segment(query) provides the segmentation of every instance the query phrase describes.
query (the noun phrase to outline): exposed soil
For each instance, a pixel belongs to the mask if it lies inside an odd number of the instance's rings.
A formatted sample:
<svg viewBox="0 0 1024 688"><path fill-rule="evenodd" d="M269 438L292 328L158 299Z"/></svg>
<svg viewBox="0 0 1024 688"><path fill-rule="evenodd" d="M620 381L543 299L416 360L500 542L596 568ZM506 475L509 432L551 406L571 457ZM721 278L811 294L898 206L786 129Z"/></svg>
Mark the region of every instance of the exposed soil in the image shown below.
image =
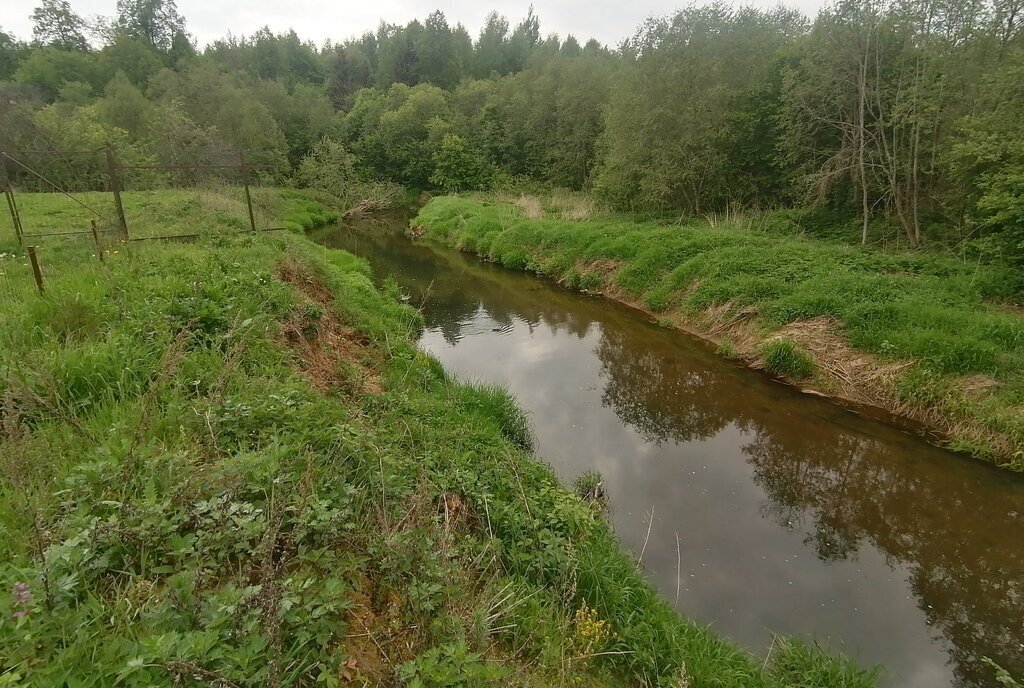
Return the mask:
<svg viewBox="0 0 1024 688"><path fill-rule="evenodd" d="M382 391L380 377L373 362L373 353L367 336L342 323L333 305L333 294L318 276L309 272L291 258L280 265L279 278L300 290L304 301L283 324L283 338L296 355L298 367L314 388L321 392L337 389L375 393ZM312 308L304 304L315 304Z"/></svg>

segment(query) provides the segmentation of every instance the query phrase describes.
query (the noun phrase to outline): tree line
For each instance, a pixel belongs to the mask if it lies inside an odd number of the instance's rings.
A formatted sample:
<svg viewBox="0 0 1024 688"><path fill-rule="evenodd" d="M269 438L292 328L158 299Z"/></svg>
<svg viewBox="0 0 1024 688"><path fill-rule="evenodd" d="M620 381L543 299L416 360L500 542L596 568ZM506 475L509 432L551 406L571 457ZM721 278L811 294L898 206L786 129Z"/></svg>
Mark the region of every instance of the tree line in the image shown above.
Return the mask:
<svg viewBox="0 0 1024 688"><path fill-rule="evenodd" d="M648 21L616 48L545 34L533 10L516 25L492 12L476 37L438 12L404 25L381 24L377 31L319 47L290 32L224 38L197 50L172 0L119 0L117 16L89 24L64 0L44 0L34 13L33 39L26 43L0 31L0 123L4 147L87 148L113 143L124 157L165 161L209 157L244 146L259 163L274 165L276 180L290 178L317 146L320 160L340 154L363 178L385 178L413 187L458 190L540 184L591 190L619 209L700 215L740 208L813 208L856 226L864 241L884 231L912 245L953 236L986 237L979 245L1005 256L1024 252L1024 0L838 0L810 20L794 10L737 8L722 3L694 6Z"/></svg>

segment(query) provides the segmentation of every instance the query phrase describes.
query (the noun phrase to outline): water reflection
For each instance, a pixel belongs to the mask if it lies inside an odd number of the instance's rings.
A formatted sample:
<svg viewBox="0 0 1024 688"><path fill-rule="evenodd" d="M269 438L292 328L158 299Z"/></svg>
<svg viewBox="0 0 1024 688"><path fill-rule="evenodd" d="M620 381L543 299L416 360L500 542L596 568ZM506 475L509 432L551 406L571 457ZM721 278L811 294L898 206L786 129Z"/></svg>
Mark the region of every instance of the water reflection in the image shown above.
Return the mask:
<svg viewBox="0 0 1024 688"><path fill-rule="evenodd" d="M541 451L566 478L592 467L602 471L610 488L615 525L626 545L639 552L653 520L643 563L660 589L686 613L751 646L763 649L771 632L808 634L863 661L886 663L892 686L994 686L993 674L980 660L986 655L1017 674L1024 674L1024 480L936 449L896 429L860 418L731 365L681 335L650 325L642 315L603 301L573 294L531 277L505 271L451 251L412 242L380 227L358 232L343 230L326 233L321 240L368 257L379 275L393 275L415 304L424 300L427 325L421 344L458 375L506 384L534 416Z"/></svg>

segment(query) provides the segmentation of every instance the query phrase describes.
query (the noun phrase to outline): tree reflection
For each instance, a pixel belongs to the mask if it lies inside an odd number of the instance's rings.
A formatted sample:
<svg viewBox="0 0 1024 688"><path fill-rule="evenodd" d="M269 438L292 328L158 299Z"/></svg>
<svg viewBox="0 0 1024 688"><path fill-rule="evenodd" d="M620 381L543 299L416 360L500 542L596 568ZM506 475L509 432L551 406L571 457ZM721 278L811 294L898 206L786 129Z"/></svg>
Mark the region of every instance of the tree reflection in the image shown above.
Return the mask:
<svg viewBox="0 0 1024 688"><path fill-rule="evenodd" d="M766 424L759 426L757 439L745 448L757 481L772 503L800 513L807 542L823 561L849 558L866 542L911 570L911 587L928 621L950 641L954 674L962 686L992 685L992 673L980 660L986 655L1014 673L1024 672L1024 652L1019 644L1024 636L1024 609L1021 604L1024 551L1019 510L1024 491L1019 481L961 460L914 461L895 454L892 446L862 435L831 427Z"/></svg>
<svg viewBox="0 0 1024 688"><path fill-rule="evenodd" d="M744 448L756 482L768 496L761 511L787 529L805 533L804 541L824 563L852 558L866 544L885 554L891 566L904 565L911 571L911 587L928 622L950 642L952 669L959 686L992 686L993 672L980 660L987 656L1016 675L1024 674L1024 580L1024 482L916 442L880 441L864 433L878 426L806 422L806 400L787 395L774 399L770 409L759 407L726 366L700 358L680 359L646 333L643 342L627 329L605 329L596 353L602 361L603 399L622 420L653 442L706 440L733 423L754 437Z"/></svg>
<svg viewBox="0 0 1024 688"><path fill-rule="evenodd" d="M648 441L656 443L688 441L712 437L732 422L745 429L751 417L734 405L735 386L722 371L695 359L680 357L673 348L639 347L634 331L605 327L595 353L602 362L601 377L606 381L602 398L604 405L611 407L622 421L636 430Z"/></svg>

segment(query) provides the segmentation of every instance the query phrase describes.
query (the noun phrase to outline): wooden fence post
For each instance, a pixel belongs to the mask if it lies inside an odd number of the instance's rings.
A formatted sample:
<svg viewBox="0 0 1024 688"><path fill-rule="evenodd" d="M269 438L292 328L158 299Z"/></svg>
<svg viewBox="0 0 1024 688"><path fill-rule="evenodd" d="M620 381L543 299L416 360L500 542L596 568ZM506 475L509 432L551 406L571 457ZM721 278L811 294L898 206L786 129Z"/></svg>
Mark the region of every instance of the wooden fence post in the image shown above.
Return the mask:
<svg viewBox="0 0 1024 688"><path fill-rule="evenodd" d="M105 261L104 252L100 239L96 220L93 218L90 222L92 235L98 252L98 257L101 263Z"/></svg>
<svg viewBox="0 0 1024 688"><path fill-rule="evenodd" d="M128 240L128 229L121 197L121 182L113 150L110 147L105 150L107 160L110 189L114 196L115 208L116 213L122 234L124 239Z"/></svg>
<svg viewBox="0 0 1024 688"><path fill-rule="evenodd" d="M45 291L43 276L40 267L36 251L38 247L34 246L28 246L27 249L34 275L35 280L39 293L42 295Z"/></svg>
<svg viewBox="0 0 1024 688"><path fill-rule="evenodd" d="M13 186L11 185L4 160L0 157L0 181L4 188L4 192L15 233L19 246L23 244L23 230L14 195Z"/></svg>
<svg viewBox="0 0 1024 688"><path fill-rule="evenodd" d="M243 182L251 229L254 232L256 232L256 226L249 185L249 172L246 166L244 152L239 151L239 159Z"/></svg>

